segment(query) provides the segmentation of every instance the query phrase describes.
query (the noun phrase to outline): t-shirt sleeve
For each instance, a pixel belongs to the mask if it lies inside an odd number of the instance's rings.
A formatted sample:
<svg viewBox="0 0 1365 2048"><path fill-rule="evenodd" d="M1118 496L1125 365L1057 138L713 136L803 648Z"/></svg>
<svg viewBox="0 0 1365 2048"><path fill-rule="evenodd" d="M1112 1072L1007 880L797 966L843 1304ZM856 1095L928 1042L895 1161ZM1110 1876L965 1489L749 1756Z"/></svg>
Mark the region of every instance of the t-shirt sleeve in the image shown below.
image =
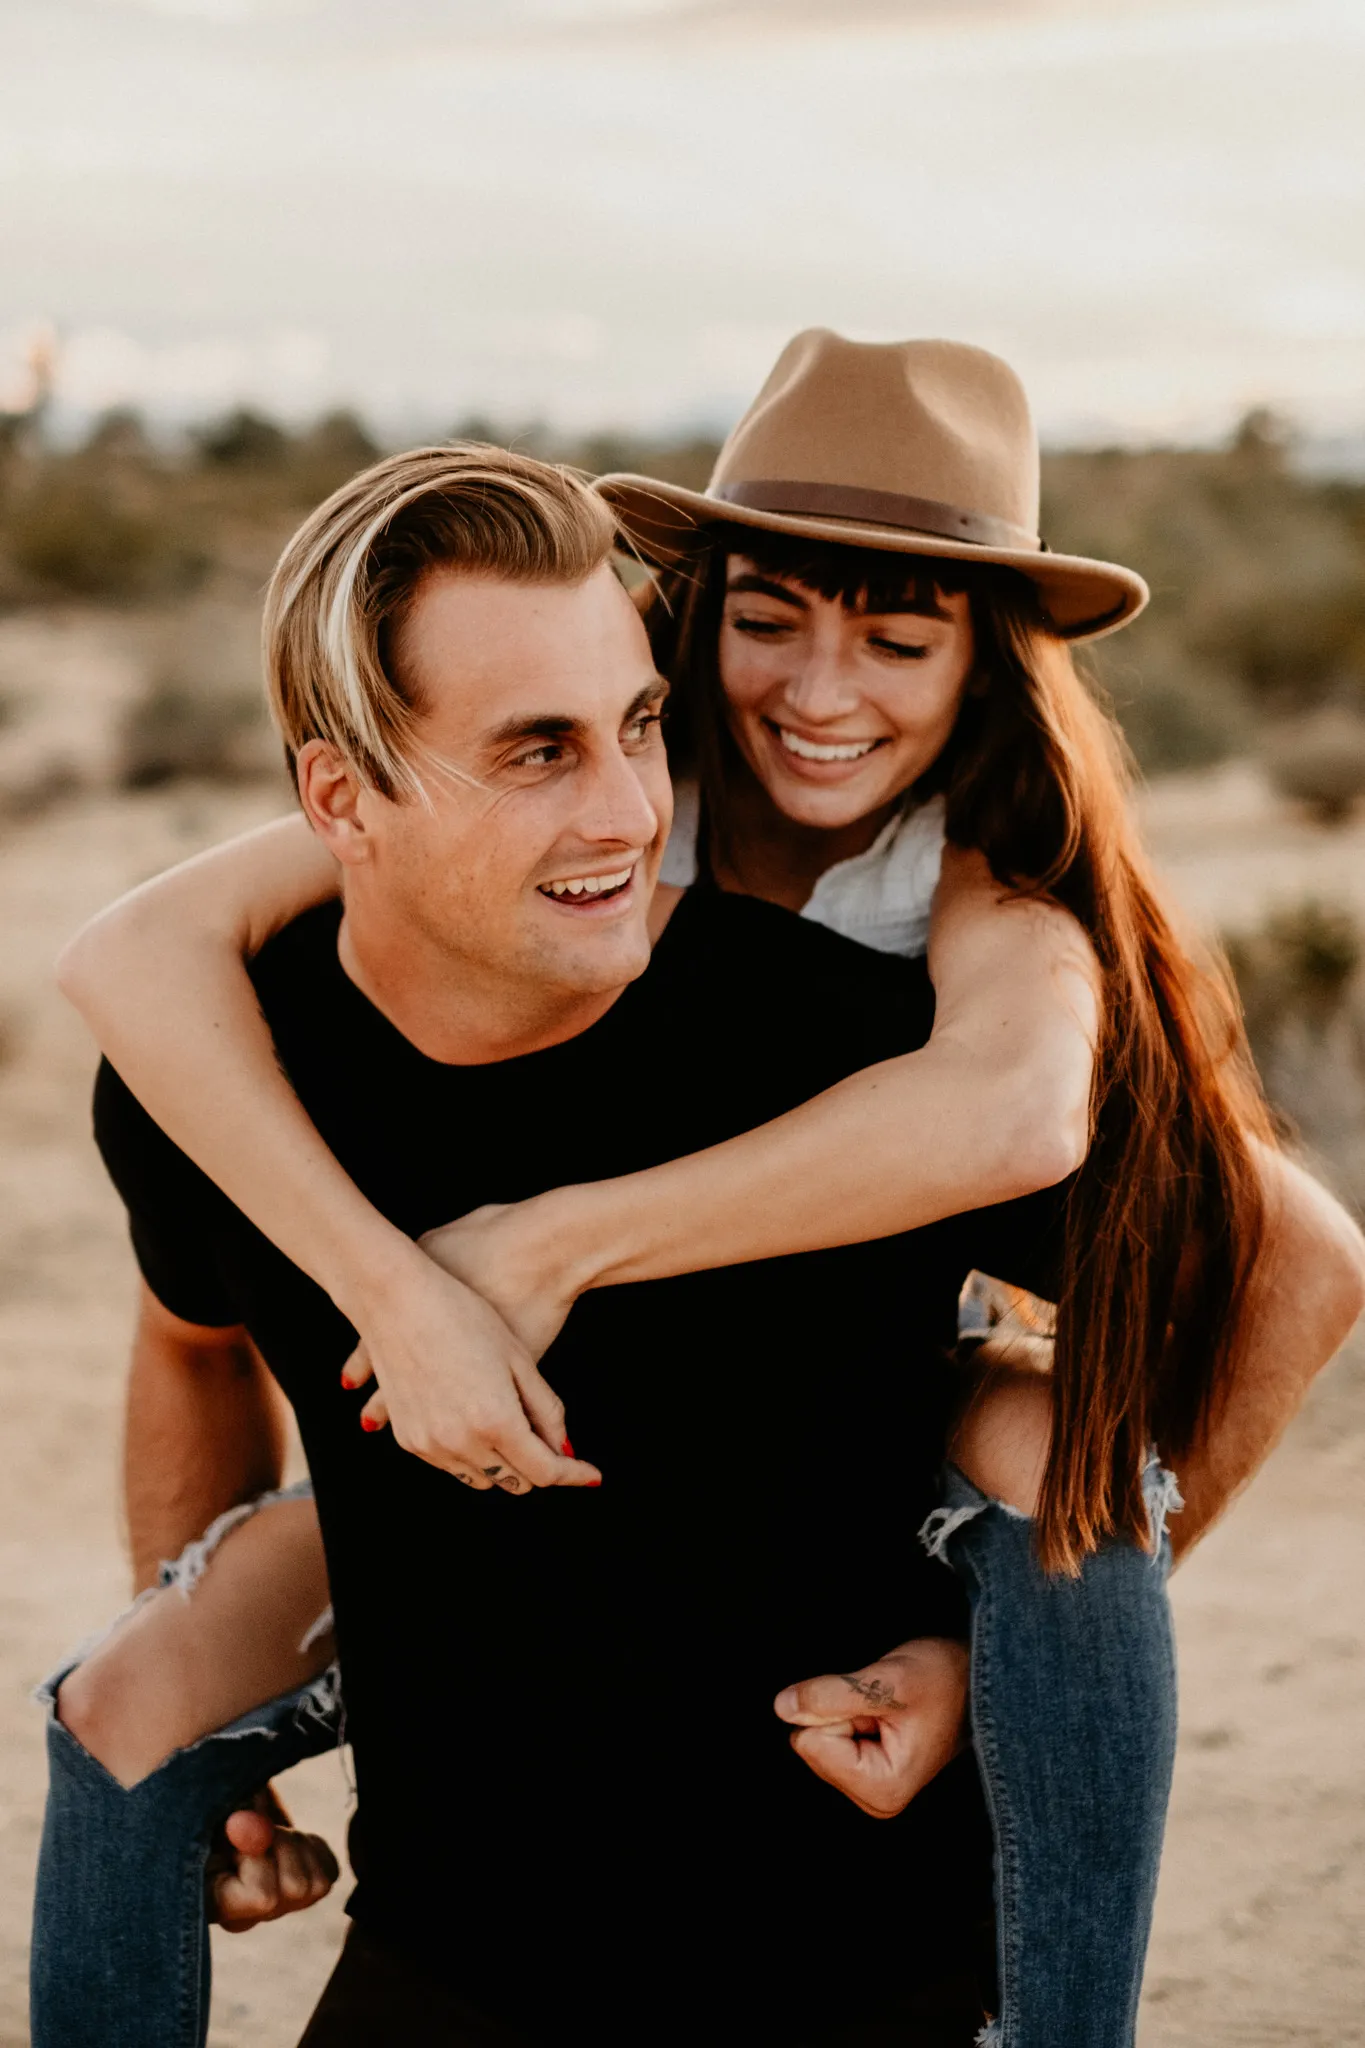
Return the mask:
<svg viewBox="0 0 1365 2048"><path fill-rule="evenodd" d="M241 1314L219 1264L223 1222L232 1207L216 1187L155 1123L107 1061L101 1063L94 1090L94 1132L105 1166L127 1210L134 1253L147 1286L167 1310L186 1321L215 1329L238 1324Z"/></svg>

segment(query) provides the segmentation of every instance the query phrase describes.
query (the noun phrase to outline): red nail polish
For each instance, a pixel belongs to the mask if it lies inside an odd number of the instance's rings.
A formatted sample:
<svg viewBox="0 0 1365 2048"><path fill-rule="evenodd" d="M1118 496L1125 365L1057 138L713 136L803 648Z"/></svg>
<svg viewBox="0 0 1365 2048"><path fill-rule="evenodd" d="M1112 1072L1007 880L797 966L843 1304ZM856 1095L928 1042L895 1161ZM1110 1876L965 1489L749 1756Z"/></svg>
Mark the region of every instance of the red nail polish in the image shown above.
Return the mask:
<svg viewBox="0 0 1365 2048"><path fill-rule="evenodd" d="M361 1425L364 1430L372 1433L378 1431L382 1426L378 1419L362 1413L361 1419Z"/></svg>
<svg viewBox="0 0 1365 2048"><path fill-rule="evenodd" d="M562 1449L562 1455L572 1459L575 1456L571 1442L566 1436L563 1442Z"/></svg>
<svg viewBox="0 0 1365 2048"><path fill-rule="evenodd" d="M599 1488L602 1483L600 1479L589 1482L588 1483L589 1488Z"/></svg>

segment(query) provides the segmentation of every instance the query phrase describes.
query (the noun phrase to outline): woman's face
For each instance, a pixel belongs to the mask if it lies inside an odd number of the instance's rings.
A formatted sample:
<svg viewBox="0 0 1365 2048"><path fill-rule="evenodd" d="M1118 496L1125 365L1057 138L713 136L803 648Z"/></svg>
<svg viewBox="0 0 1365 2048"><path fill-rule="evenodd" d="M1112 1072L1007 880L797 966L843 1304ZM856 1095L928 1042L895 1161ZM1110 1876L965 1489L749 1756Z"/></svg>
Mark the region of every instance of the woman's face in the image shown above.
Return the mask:
<svg viewBox="0 0 1365 2048"><path fill-rule="evenodd" d="M718 661L730 728L743 756L777 807L792 820L822 829L842 829L892 803L928 770L952 732L973 663L973 639L966 595L939 595L941 618L908 611L853 611L738 554L729 557Z"/></svg>

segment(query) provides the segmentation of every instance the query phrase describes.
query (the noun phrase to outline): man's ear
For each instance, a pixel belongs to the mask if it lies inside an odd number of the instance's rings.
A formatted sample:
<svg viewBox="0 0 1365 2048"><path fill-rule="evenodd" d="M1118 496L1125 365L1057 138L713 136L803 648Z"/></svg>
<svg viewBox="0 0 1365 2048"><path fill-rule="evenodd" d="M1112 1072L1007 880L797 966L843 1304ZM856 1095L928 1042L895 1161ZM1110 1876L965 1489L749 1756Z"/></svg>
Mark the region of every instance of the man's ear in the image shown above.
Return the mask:
<svg viewBox="0 0 1365 2048"><path fill-rule="evenodd" d="M296 777L301 806L314 832L338 861L346 865L361 865L371 858L373 842L366 823L364 799L368 794L354 770L331 743L316 739L307 742L296 757Z"/></svg>

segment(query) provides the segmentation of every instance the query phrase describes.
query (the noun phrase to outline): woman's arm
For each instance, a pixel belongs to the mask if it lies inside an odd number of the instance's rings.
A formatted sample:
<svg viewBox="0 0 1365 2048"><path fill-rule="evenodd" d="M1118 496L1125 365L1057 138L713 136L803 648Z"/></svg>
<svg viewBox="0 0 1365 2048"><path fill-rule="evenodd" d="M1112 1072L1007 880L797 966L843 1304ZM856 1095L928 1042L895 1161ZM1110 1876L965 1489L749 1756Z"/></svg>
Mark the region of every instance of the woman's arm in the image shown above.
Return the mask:
<svg viewBox="0 0 1365 2048"><path fill-rule="evenodd" d="M613 1180L554 1191L507 1209L481 1211L423 1240L433 1255L500 1304L521 1304L537 1331L554 1327L585 1288L641 1280L889 1235L1056 1184L1079 1166L1087 1150L1098 978L1089 943L1073 919L1055 905L1009 897L994 884L980 856L950 851L936 902L929 960L937 995L936 1023L927 1046L853 1075L809 1102L755 1131L665 1165Z"/></svg>
<svg viewBox="0 0 1365 2048"><path fill-rule="evenodd" d="M59 984L87 1020L104 1052L152 1116L272 1241L323 1287L365 1338L402 1445L485 1488L493 1465L535 1484L595 1481L595 1469L562 1458L564 1411L526 1348L485 1301L428 1259L367 1201L321 1139L278 1066L273 1042L243 962L299 913L337 894L337 868L300 818L264 827L173 869L116 902L71 940L58 965Z"/></svg>
<svg viewBox="0 0 1365 2048"><path fill-rule="evenodd" d="M151 1114L276 1244L340 1301L361 1269L381 1255L389 1227L371 1210L318 1135L278 1066L271 1036L243 964L294 917L338 893L336 865L299 817L270 824L172 869L116 901L74 937L57 962L58 985L86 1019L105 1054Z"/></svg>

